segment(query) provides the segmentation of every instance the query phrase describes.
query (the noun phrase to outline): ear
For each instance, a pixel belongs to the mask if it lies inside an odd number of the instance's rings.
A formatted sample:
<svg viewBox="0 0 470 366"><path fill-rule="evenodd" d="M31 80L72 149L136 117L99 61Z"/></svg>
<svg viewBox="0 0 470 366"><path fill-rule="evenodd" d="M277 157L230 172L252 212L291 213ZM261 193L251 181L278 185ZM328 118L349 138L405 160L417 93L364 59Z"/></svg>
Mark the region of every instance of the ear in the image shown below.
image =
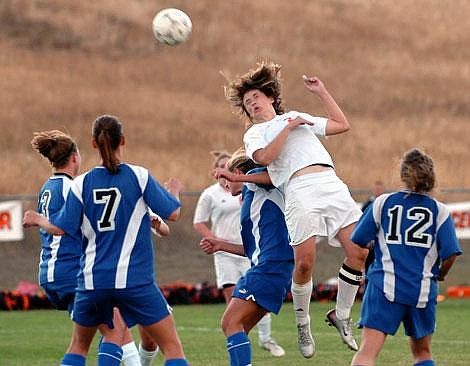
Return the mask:
<svg viewBox="0 0 470 366"><path fill-rule="evenodd" d="M125 137L123 136L121 136L120 145L125 145Z"/></svg>
<svg viewBox="0 0 470 366"><path fill-rule="evenodd" d="M95 139L93 137L92 142L93 149L94 147L95 149L99 147L98 146Z"/></svg>

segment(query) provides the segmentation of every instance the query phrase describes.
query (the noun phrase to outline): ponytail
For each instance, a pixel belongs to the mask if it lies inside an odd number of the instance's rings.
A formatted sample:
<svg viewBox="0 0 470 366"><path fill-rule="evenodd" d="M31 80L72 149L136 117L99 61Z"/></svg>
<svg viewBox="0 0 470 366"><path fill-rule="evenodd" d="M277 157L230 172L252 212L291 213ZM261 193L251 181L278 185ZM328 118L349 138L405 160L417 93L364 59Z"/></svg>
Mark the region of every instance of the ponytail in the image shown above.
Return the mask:
<svg viewBox="0 0 470 366"><path fill-rule="evenodd" d="M49 131L35 132L31 141L31 145L38 153L47 158L53 167L57 169L63 168L67 165L72 154L73 153L78 151L77 145L73 139L69 135L57 130L51 130Z"/></svg>
<svg viewBox="0 0 470 366"><path fill-rule="evenodd" d="M122 135L122 125L116 117L107 115L104 115L97 118L94 122L92 131L94 140L95 140L97 146L104 165L108 171L115 175L119 170L119 161L116 157L116 153L115 153L121 142Z"/></svg>

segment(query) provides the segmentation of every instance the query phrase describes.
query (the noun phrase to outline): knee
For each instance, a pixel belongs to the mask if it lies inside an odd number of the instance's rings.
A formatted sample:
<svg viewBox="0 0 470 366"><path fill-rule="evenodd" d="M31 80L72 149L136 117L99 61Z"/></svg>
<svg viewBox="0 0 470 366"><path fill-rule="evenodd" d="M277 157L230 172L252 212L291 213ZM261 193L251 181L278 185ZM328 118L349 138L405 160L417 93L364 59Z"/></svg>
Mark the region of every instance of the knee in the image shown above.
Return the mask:
<svg viewBox="0 0 470 366"><path fill-rule="evenodd" d="M309 256L303 256L299 258L297 258L295 265L295 271L299 274L304 276L309 275L312 273L313 263L313 258Z"/></svg>

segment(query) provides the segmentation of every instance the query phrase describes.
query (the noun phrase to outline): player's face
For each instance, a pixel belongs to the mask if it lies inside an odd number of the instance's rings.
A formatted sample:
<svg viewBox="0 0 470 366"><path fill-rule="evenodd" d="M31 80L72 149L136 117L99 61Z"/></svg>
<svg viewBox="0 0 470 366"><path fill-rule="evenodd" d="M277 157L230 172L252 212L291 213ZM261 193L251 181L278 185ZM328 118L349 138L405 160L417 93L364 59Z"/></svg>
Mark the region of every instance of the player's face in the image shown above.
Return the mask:
<svg viewBox="0 0 470 366"><path fill-rule="evenodd" d="M263 118L267 113L272 114L274 109L272 104L274 100L270 97L267 97L264 93L257 89L253 89L246 92L243 97L243 105L250 117L254 120L263 120L266 118Z"/></svg>
<svg viewBox="0 0 470 366"><path fill-rule="evenodd" d="M242 182L228 182L227 180L227 185L228 189L232 195L233 196L237 196L242 192L243 184Z"/></svg>
<svg viewBox="0 0 470 366"><path fill-rule="evenodd" d="M222 168L222 169L226 168L226 165L229 159L227 158L221 158L217 163L215 167L218 168ZM226 179L221 177L222 178L218 178L218 181L221 186L225 189L228 190L227 182Z"/></svg>

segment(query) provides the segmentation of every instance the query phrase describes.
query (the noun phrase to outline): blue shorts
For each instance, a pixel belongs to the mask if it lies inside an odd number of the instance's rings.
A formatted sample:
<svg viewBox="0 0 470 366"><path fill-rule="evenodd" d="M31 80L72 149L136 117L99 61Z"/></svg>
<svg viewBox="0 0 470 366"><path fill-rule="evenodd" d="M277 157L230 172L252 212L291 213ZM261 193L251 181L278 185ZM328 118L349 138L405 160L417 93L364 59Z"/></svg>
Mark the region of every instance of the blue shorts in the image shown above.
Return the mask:
<svg viewBox="0 0 470 366"><path fill-rule="evenodd" d="M267 262L251 267L244 276L239 279L231 296L245 300L251 300L267 311L278 314L285 298L290 290L294 265L293 261L284 261L280 262Z"/></svg>
<svg viewBox="0 0 470 366"><path fill-rule="evenodd" d="M398 329L401 322L403 322L406 335L418 339L431 334L435 332L436 318L435 320L436 305L436 301L430 301L425 308L417 308L413 306L389 301L380 289L369 282L362 302L360 326L378 330L386 334L394 335Z"/></svg>
<svg viewBox="0 0 470 366"><path fill-rule="evenodd" d="M76 286L76 284L70 285L71 283L63 284L52 282L50 283L45 283L40 285L44 290L48 299L55 308L59 310L67 310L71 315L73 308Z"/></svg>
<svg viewBox="0 0 470 366"><path fill-rule="evenodd" d="M146 326L156 323L171 314L171 309L160 290L154 283L147 285L124 289L77 290L73 310L72 319L80 325L89 327L96 326L100 324L107 324L111 329L113 326L113 307L117 307L120 311L122 317L129 328L137 324Z"/></svg>

